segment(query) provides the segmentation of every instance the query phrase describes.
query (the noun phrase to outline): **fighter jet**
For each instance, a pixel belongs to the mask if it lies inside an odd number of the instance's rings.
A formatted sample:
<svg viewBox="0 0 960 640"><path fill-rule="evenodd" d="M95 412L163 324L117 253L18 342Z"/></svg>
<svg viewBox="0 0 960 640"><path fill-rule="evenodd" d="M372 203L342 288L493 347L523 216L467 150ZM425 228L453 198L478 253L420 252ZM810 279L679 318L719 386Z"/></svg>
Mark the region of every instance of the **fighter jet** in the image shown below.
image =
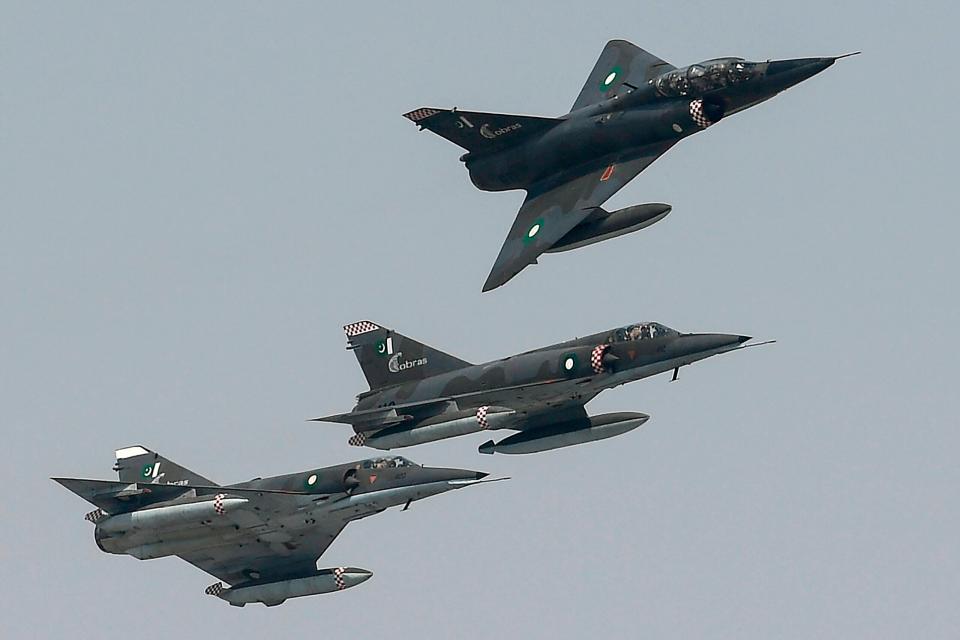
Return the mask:
<svg viewBox="0 0 960 640"><path fill-rule="evenodd" d="M626 412L588 416L584 406L603 390L672 370L675 381L680 367L708 357L766 343L747 344L749 336L722 334L684 334L655 322L638 323L552 345L476 366L369 321L362 321L344 326L349 349L354 351L371 390L360 394L355 408L349 413L327 416L314 420L350 424L355 432L348 444L388 450L494 429L512 429L520 432L498 442L488 441L479 447L481 453L527 454L609 438L639 427L649 419L647 414Z"/></svg>
<svg viewBox="0 0 960 640"><path fill-rule="evenodd" d="M205 592L238 607L257 602L272 606L283 603L286 599L343 590L358 585L373 576L369 570L352 567L317 569L317 561L348 523L402 504L406 510L413 501L484 482L487 473L459 469L422 467L402 457L389 456L221 486L139 445L116 450L116 469L120 481L52 478L98 508L84 517L95 525L94 541L104 552L129 555L142 560L175 555L222 580L208 587Z"/></svg>
<svg viewBox="0 0 960 640"><path fill-rule="evenodd" d="M484 191L527 190L527 195L482 290L488 291L506 283L545 252L562 252L643 229L663 219L671 209L667 204L644 204L607 213L602 204L680 140L705 129L728 116L760 103L831 66L838 59L846 56L751 62L735 57L718 58L679 68L628 42L616 39L607 43L569 113L557 118L490 113L423 107L404 114L408 119L467 150L460 160L464 162L474 185Z"/></svg>

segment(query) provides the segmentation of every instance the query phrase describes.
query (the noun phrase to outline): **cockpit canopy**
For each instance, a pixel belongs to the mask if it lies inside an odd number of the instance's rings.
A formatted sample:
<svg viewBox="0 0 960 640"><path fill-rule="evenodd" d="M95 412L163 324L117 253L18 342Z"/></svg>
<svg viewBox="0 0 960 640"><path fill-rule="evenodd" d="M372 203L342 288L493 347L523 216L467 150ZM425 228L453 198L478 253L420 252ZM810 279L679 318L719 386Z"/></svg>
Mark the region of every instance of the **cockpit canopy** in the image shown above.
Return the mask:
<svg viewBox="0 0 960 640"><path fill-rule="evenodd" d="M663 325L655 322L649 322L635 324L620 328L615 330L612 335L612 342L619 342L648 339L659 338L678 334L678 332Z"/></svg>
<svg viewBox="0 0 960 640"><path fill-rule="evenodd" d="M701 96L712 91L740 83L756 75L758 63L748 62L741 58L720 58L664 73L653 80L658 95L666 97Z"/></svg>
<svg viewBox="0 0 960 640"><path fill-rule="evenodd" d="M361 465L363 469L383 469L405 467L412 467L419 466L407 459L401 456L388 456L365 460Z"/></svg>

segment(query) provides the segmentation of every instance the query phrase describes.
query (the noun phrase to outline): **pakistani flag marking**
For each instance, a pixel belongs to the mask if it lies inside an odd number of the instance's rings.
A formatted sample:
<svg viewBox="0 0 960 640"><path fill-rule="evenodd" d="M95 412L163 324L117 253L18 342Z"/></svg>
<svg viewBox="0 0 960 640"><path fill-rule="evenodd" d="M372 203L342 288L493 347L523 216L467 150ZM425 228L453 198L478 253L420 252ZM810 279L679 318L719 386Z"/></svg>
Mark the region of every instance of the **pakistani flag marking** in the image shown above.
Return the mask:
<svg viewBox="0 0 960 640"><path fill-rule="evenodd" d="M523 239L524 244L528 244L534 240L536 235L540 232L544 224L544 220L542 218L538 218L529 229Z"/></svg>
<svg viewBox="0 0 960 640"><path fill-rule="evenodd" d="M382 356L386 355L390 355L394 353L392 337L388 336L385 340L381 340L376 343L376 348L377 354Z"/></svg>
<svg viewBox="0 0 960 640"><path fill-rule="evenodd" d="M614 66L606 76L600 83L600 91L606 91L611 87L618 77L622 69L618 66Z"/></svg>

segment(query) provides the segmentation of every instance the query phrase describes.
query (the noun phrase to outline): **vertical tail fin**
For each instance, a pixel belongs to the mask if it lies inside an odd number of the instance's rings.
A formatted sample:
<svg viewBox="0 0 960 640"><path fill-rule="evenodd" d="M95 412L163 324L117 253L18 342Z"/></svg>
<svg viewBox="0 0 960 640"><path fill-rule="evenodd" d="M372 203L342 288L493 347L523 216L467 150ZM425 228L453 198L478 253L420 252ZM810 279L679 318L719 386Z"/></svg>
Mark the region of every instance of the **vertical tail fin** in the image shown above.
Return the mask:
<svg viewBox="0 0 960 640"><path fill-rule="evenodd" d="M562 119L531 116L475 112L425 107L414 110L402 115L419 126L445 138L472 153L480 153L496 151L520 143L545 132L562 122Z"/></svg>
<svg viewBox="0 0 960 640"><path fill-rule="evenodd" d="M416 341L392 330L384 328L370 321L362 321L343 326L348 342L348 349L354 350L371 390L412 381L420 380L442 373L472 366L470 363Z"/></svg>
<svg viewBox="0 0 960 640"><path fill-rule="evenodd" d="M113 469L118 472L120 481L125 482L190 485L217 486L212 481L181 466L139 445L122 448L116 451L116 463Z"/></svg>

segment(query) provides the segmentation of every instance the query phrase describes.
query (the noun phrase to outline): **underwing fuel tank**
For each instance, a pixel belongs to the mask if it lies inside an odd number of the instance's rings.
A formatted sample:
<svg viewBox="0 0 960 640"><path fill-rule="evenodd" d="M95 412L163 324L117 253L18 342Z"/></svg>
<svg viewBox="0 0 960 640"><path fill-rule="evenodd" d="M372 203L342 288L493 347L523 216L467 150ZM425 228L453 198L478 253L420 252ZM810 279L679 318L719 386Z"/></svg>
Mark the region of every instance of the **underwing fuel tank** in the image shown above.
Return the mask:
<svg viewBox="0 0 960 640"><path fill-rule="evenodd" d="M219 518L247 503L247 499L227 497L223 494L217 494L213 499L196 502L145 509L133 512L114 515L100 522L97 526L99 530L108 533L117 533L137 531L170 529L184 526L188 526Z"/></svg>
<svg viewBox="0 0 960 640"><path fill-rule="evenodd" d="M243 584L232 587L225 587L219 581L205 590L206 594L216 596L232 605L241 607L251 603L261 603L267 606L276 606L291 598L322 594L345 590L360 584L372 577L373 573L365 569L349 567L319 570L315 575L287 580L256 584Z"/></svg>
<svg viewBox="0 0 960 640"><path fill-rule="evenodd" d="M389 428L371 434L359 433L349 439L349 444L357 446L365 446L383 450L410 446L473 433L488 429L504 429L512 420L516 412L507 408L492 406L483 406L473 411L464 411L451 415L447 414L428 419L414 427L402 426Z"/></svg>
<svg viewBox="0 0 960 640"><path fill-rule="evenodd" d="M649 203L624 208L609 213L599 208L581 224L576 226L549 249L546 253L554 253L566 251L586 246L646 228L663 219L672 209L671 205L659 203Z"/></svg>
<svg viewBox="0 0 960 640"><path fill-rule="evenodd" d="M600 440L623 434L639 427L649 420L649 415L633 412L622 412L593 416L584 421L580 420L518 433L496 443L490 440L479 447L479 453L525 454L540 452Z"/></svg>

